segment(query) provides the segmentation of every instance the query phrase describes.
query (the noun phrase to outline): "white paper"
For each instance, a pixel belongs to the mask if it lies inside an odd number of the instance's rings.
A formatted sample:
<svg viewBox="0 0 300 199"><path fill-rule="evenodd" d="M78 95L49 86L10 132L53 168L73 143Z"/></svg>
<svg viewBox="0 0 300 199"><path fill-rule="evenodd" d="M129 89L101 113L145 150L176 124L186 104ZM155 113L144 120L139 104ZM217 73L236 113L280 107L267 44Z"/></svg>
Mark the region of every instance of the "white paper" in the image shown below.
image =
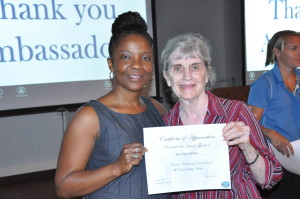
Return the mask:
<svg viewBox="0 0 300 199"><path fill-rule="evenodd" d="M300 140L297 140L290 143L292 144L294 151L294 155L289 157L289 159L287 156L283 155L271 144L270 145L276 157L283 167L287 170L295 174L300 175Z"/></svg>
<svg viewBox="0 0 300 199"><path fill-rule="evenodd" d="M170 192L196 190L219 189L231 189L230 172L228 147L222 137L222 130L225 124L207 124L205 125L191 125L167 127L144 128L144 145L148 150L145 155L148 189L148 194L154 194Z"/></svg>

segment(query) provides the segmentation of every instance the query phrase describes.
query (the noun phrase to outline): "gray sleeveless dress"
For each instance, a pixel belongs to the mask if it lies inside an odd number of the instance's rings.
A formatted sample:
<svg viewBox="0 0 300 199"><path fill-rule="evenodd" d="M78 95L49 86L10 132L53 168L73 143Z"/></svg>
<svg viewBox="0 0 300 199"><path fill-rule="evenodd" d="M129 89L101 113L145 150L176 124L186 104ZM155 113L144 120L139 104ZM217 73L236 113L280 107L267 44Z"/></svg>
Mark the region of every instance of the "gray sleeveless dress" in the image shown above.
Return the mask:
<svg viewBox="0 0 300 199"><path fill-rule="evenodd" d="M143 144L143 127L151 127L164 126L164 123L159 113L149 98L142 97L142 99L147 106L146 111L138 114L124 114L115 112L110 109L98 101L91 101L84 106L91 106L97 113L100 124L100 136L96 141L94 149L87 166L87 170L93 170L111 163L117 160L124 144L135 142L139 142ZM130 172L121 176L90 195L83 197L86 199L143 199L145 198L154 199L168 198L168 195L148 195L145 165L145 159L144 157L138 166L134 166Z"/></svg>

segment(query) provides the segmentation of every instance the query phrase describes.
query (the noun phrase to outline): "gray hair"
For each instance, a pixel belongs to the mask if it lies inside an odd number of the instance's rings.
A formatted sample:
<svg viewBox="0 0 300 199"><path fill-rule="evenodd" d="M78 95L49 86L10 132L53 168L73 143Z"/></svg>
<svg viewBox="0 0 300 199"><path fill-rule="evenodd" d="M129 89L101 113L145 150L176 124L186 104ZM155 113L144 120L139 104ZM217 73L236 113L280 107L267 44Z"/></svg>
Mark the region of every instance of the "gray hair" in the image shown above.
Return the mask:
<svg viewBox="0 0 300 199"><path fill-rule="evenodd" d="M212 89L216 79L216 74L214 69L211 65L211 47L208 40L200 34L196 33L185 33L187 34L182 34L169 39L162 53L161 58L161 62L163 69L165 73L169 74L170 61L169 58L172 53L177 50L181 53L182 57L186 57L187 56L193 58L194 56L195 51L199 57L203 60L206 67L208 71L208 82L206 85L206 89L210 90Z"/></svg>

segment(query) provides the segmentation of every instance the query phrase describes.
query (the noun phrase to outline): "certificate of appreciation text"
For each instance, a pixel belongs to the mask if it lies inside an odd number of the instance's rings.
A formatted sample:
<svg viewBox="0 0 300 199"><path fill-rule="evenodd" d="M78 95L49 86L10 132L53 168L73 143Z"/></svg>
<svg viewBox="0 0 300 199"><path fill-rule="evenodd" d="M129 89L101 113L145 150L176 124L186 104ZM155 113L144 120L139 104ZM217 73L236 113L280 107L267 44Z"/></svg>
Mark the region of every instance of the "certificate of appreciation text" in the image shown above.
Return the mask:
<svg viewBox="0 0 300 199"><path fill-rule="evenodd" d="M148 194L197 190L220 189L231 189L229 158L228 147L222 136L222 130L225 124L206 124L204 125L190 125L166 127L162 127L144 128L144 146L149 150L145 154L146 168L148 188Z"/></svg>

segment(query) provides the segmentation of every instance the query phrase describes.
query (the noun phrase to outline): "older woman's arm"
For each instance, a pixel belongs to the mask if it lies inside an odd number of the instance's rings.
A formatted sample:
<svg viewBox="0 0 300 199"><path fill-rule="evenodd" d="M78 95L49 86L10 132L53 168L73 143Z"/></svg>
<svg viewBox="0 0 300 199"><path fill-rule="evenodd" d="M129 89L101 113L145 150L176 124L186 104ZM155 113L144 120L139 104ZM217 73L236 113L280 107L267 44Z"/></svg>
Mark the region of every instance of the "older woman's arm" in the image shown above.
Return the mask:
<svg viewBox="0 0 300 199"><path fill-rule="evenodd" d="M243 153L246 159L247 164L249 165L256 180L259 184L264 184L266 179L265 174L266 166L265 168L265 163L259 152L251 145L250 140L250 127L244 124L246 123L243 122L231 122L227 124L223 130L224 134L223 133L224 138L227 142L228 146L233 146L237 145Z"/></svg>
<svg viewBox="0 0 300 199"><path fill-rule="evenodd" d="M267 141L266 138L262 132L258 123L255 117L249 107L243 102L240 109L240 121L243 121L250 129L249 139L251 146L250 148L246 148L243 152L248 163L250 169L249 170L253 175L254 179L260 184L263 189L269 189L273 187L277 183L281 180L282 176L282 168L280 164L276 158ZM256 162L250 165L251 161L255 160L257 153L260 153ZM260 179L264 177L264 180ZM261 173L264 172L264 174Z"/></svg>
<svg viewBox="0 0 300 199"><path fill-rule="evenodd" d="M265 184L266 182L266 167L264 158L260 155L259 151L257 151L252 145L247 149L242 151L246 159L248 165L249 165L253 175L257 182L257 183L261 184Z"/></svg>
<svg viewBox="0 0 300 199"><path fill-rule="evenodd" d="M258 123L249 107L245 103L241 103L240 108L234 110L239 117L235 118L238 122L231 122L227 124L223 130L223 136L229 146L233 146L237 145L244 154L246 163L245 166L246 175L252 176L257 183L260 184L263 189L269 189L273 187L277 182L279 182L282 176L282 169L280 164L275 157L273 152L269 146L264 135L262 133Z"/></svg>

